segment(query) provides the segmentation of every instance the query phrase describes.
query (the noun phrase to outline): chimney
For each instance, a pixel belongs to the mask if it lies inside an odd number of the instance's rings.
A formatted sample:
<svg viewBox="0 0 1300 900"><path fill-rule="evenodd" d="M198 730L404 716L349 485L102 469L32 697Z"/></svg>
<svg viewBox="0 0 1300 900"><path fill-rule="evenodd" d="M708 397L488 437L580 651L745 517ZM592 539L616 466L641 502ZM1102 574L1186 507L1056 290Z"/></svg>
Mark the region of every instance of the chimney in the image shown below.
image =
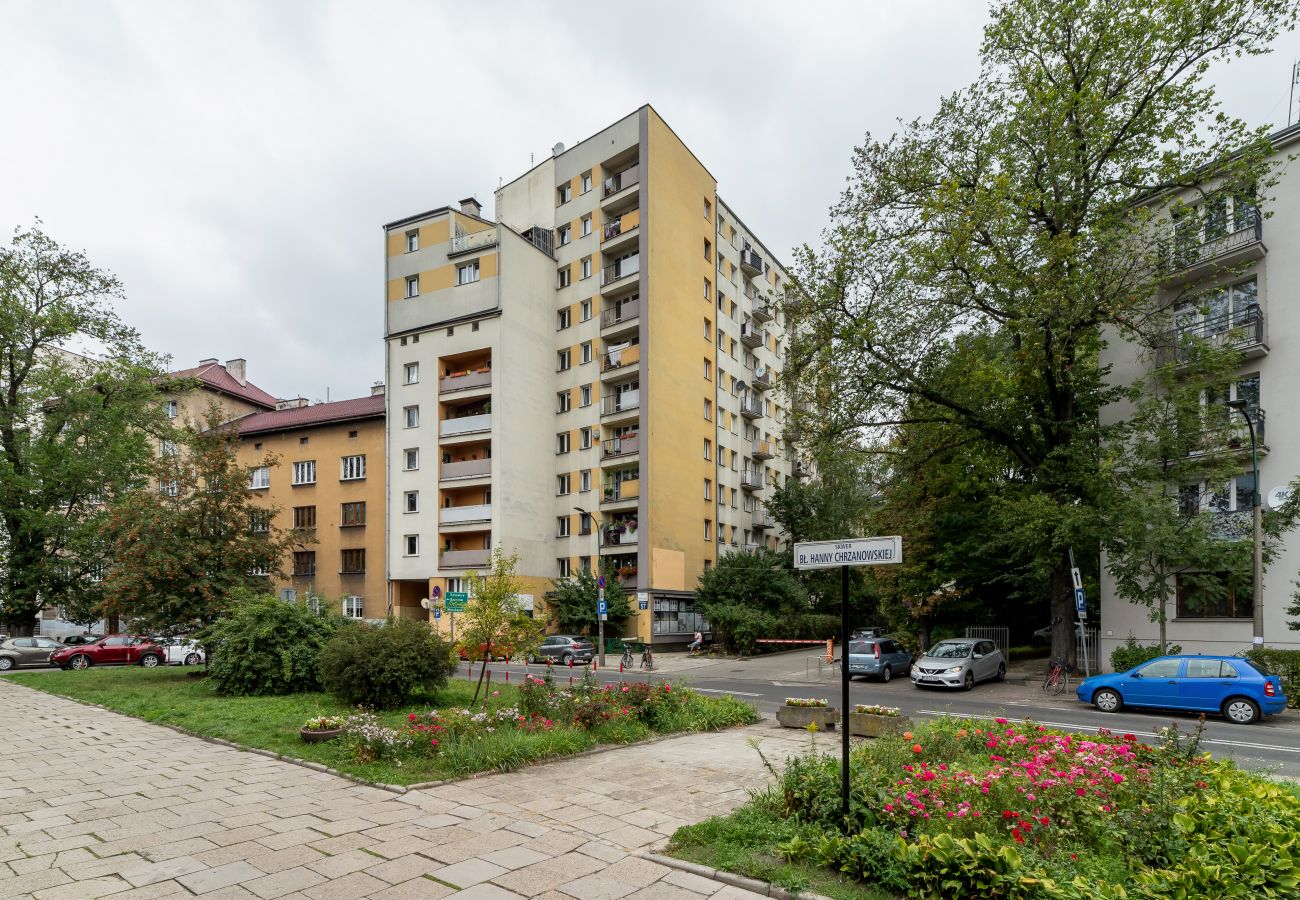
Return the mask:
<svg viewBox="0 0 1300 900"><path fill-rule="evenodd" d="M226 362L225 366L229 374L242 386L247 386L246 373L246 360L242 358L236 358Z"/></svg>
<svg viewBox="0 0 1300 900"><path fill-rule="evenodd" d="M301 397L277 400L276 407L277 411L302 408L308 406L308 402L306 398ZM243 362L241 359L239 362Z"/></svg>
<svg viewBox="0 0 1300 900"><path fill-rule="evenodd" d="M215 358L207 358L199 361L199 367L205 367L218 364L218 360Z"/></svg>
<svg viewBox="0 0 1300 900"><path fill-rule="evenodd" d="M385 384L382 382L376 382L371 388L371 396L381 396L385 394Z"/></svg>
<svg viewBox="0 0 1300 900"><path fill-rule="evenodd" d="M465 214L481 217L481 211L482 207L474 197L470 197L460 200L460 211Z"/></svg>

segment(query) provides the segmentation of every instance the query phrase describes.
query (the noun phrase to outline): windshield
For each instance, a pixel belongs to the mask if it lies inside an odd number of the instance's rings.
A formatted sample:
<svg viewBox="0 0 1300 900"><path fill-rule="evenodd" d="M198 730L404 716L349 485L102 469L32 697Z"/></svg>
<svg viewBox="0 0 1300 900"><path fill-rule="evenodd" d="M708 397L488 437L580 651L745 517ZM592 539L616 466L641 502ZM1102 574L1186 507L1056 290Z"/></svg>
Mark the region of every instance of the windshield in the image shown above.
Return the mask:
<svg viewBox="0 0 1300 900"><path fill-rule="evenodd" d="M851 641L849 644L849 650L850 654L871 654L871 646L869 642L863 641Z"/></svg>
<svg viewBox="0 0 1300 900"><path fill-rule="evenodd" d="M926 654L932 658L945 659L950 659L967 658L970 654L970 645L962 643L940 643L930 649L930 651Z"/></svg>

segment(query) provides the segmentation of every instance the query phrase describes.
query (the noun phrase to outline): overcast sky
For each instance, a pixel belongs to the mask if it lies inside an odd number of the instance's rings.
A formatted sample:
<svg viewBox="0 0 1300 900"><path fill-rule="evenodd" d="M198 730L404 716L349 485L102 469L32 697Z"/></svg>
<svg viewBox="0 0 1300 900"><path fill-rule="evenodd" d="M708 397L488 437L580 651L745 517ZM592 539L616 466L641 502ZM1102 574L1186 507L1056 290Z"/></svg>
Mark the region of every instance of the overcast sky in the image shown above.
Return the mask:
<svg viewBox="0 0 1300 900"><path fill-rule="evenodd" d="M81 2L9 0L0 7L0 79L5 95L0 153L0 225L6 233L40 215L49 234L122 277L128 292L120 313L180 369L206 357L247 357L250 379L277 396L339 399L361 395L382 375L383 223L475 194L490 211L495 186L522 173L557 141L572 145L649 101L719 180L719 191L779 257L817 236L849 170L849 154L866 132L888 133L897 118L927 115L938 97L972 80L986 5L978 0L943 0L798 4L786 2L440 2ZM1214 72L1228 110L1254 123L1285 123L1290 66L1300 39L1286 34L1274 54Z"/></svg>

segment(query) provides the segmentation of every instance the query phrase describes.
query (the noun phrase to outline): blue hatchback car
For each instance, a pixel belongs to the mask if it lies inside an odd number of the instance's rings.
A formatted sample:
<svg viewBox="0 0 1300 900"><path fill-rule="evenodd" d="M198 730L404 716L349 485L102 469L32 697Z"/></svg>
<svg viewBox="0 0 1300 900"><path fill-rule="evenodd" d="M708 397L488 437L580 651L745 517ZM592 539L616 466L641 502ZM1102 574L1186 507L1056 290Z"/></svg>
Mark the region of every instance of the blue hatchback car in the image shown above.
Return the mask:
<svg viewBox="0 0 1300 900"><path fill-rule="evenodd" d="M1125 672L1100 675L1086 679L1075 689L1078 699L1105 712L1114 712L1126 706L1219 713L1233 723L1248 724L1258 721L1261 716L1281 713L1287 706L1280 679L1252 660L1239 657L1178 655L1160 657L1141 664Z"/></svg>

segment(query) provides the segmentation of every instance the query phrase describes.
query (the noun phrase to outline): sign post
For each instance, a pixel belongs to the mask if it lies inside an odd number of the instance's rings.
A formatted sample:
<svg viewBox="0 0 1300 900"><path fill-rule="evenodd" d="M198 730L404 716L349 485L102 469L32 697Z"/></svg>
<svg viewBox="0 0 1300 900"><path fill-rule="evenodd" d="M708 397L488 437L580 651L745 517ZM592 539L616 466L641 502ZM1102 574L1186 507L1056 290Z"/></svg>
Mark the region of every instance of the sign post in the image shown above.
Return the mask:
<svg viewBox="0 0 1300 900"><path fill-rule="evenodd" d="M1085 673L1085 677L1090 677L1090 652L1086 622L1086 596L1081 577L1081 573L1075 564L1073 549L1071 546L1069 553L1075 605L1078 623L1079 644L1082 651Z"/></svg>
<svg viewBox="0 0 1300 900"><path fill-rule="evenodd" d="M840 567L841 573L841 726L842 745L841 752L841 809L845 827L848 827L850 808L850 731L849 727L850 683L848 646L850 630L847 606L850 566L896 564L902 562L902 546L901 535L869 538L847 538L843 540L797 543L794 549L795 568L803 570Z"/></svg>
<svg viewBox="0 0 1300 900"><path fill-rule="evenodd" d="M607 606L605 596L605 578L602 574L598 579L598 632L599 636L598 659L599 666L603 669L606 663L605 656L605 648L604 629L607 618Z"/></svg>
<svg viewBox="0 0 1300 900"><path fill-rule="evenodd" d="M449 591L446 595L445 603L445 607L449 614L450 628L450 636L453 643L455 642L455 612L465 612L467 608L468 596L468 592L453 592Z"/></svg>

